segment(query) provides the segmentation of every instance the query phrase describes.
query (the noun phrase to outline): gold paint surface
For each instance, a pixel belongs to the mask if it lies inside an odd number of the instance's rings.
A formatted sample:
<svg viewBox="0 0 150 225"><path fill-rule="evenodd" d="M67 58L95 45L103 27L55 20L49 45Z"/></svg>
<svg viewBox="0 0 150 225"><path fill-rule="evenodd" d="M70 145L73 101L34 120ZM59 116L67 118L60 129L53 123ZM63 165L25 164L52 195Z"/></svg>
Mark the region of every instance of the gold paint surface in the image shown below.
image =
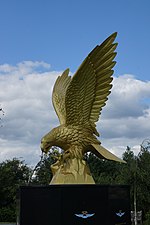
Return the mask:
<svg viewBox="0 0 150 225"><path fill-rule="evenodd" d="M91 151L99 157L103 159L113 160L120 162L125 162L113 154L103 147L101 145L100 141L95 137L100 135L96 129L96 123L99 119L102 109L105 105L112 86L112 80L113 68L115 64L114 59L116 55L115 49L116 49L118 43L114 43L117 33L114 33L105 40L102 44L95 47L85 59L76 72L73 77L69 76L69 69L66 69L56 80L53 90L52 99L53 105L60 122L60 125L52 130L42 138L41 145L41 150L46 153L49 151L52 146L57 146L63 149L64 151L57 160L57 162L51 166L53 176L51 184L93 184L94 181L91 175L87 164L83 159L85 153Z"/></svg>

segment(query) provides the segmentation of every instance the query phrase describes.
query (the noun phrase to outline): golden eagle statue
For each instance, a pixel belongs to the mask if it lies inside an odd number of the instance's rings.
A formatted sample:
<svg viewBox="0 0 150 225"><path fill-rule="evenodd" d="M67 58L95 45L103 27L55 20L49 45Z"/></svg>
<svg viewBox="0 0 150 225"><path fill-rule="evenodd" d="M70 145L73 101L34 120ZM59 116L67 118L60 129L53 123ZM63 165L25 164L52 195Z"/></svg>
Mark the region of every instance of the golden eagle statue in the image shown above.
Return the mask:
<svg viewBox="0 0 150 225"><path fill-rule="evenodd" d="M88 166L83 158L85 153L90 151L102 159L115 160L113 161L124 162L100 145L102 143L95 137L100 135L96 129L96 122L98 121L100 113L108 98L107 98L110 93L113 71L112 69L116 62L113 61L116 55L115 48L116 50L117 43L113 43L116 37L117 33L114 33L106 39L100 46L96 46L86 58L76 72L73 77L69 76L69 69L66 69L56 80L53 90L52 99L53 105L60 122L60 126L54 128L42 138L41 145L41 150L46 153L49 151L52 146L57 146L63 149L63 154L60 154L55 164L51 166L53 177L50 184L93 184L94 182L89 170Z"/></svg>

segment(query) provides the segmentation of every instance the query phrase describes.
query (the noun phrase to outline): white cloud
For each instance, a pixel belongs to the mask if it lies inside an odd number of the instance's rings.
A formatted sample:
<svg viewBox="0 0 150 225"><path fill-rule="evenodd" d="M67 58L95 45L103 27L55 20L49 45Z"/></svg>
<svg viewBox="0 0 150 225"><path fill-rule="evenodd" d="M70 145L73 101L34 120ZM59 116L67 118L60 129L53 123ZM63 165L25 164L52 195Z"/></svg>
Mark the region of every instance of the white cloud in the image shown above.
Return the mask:
<svg viewBox="0 0 150 225"><path fill-rule="evenodd" d="M132 147L135 152L139 151L139 147L143 139L150 137L150 100L150 81L143 81L135 79L133 75L123 75L114 79L112 92L109 98L108 103L102 112L101 119L98 124L104 140L104 142L109 149L111 149L118 154L122 153L123 148L128 145Z"/></svg>
<svg viewBox="0 0 150 225"><path fill-rule="evenodd" d="M143 116L144 112L148 107L149 109L150 99L150 81L145 82L135 79L134 76L130 75L124 75L123 76L119 76L119 77L114 79L113 84L112 92L109 99L108 106L107 106L109 110L107 110L108 114L113 118L117 117L136 117ZM104 116L107 116L107 113L105 113Z"/></svg>
<svg viewBox="0 0 150 225"><path fill-rule="evenodd" d="M2 119L3 126L0 130L0 161L14 157L22 157L30 164L36 164L40 158L40 143L41 137L51 129L58 124L58 120L51 103L51 99L52 87L58 75L62 73L62 71L50 71L50 65L44 62L39 62L25 61L13 66L8 64L0 65L0 103L5 112L5 115ZM131 75L124 75L114 79L112 92L106 106L103 110L100 120L97 125L98 130L101 134L101 144L119 156L125 151L127 145L131 146L136 153L139 151L139 146L144 138L148 138L150 135L150 100L150 82L142 81L136 79Z"/></svg>
<svg viewBox="0 0 150 225"><path fill-rule="evenodd" d="M49 69L50 67L50 65L49 64L42 61L38 62L40 61L31 62L33 61L24 61L22 62L17 64L17 67L21 73L23 75L31 73L36 69L36 70L39 69L37 70L42 69L42 70L45 69Z"/></svg>
<svg viewBox="0 0 150 225"><path fill-rule="evenodd" d="M53 72L45 71L45 66L49 69L49 67L47 64L43 63L32 62L23 62L24 71L30 71L30 74L22 73L22 63L16 64L18 65L14 67L7 65L7 74L6 71L6 66L2 72L3 65L1 65L0 84L0 102L5 112L5 116L2 119L3 126L0 130L0 161L7 159L5 158L19 157L23 157L29 162L33 161L35 164L35 158L37 154L37 150L40 155L40 150L39 148L41 137L53 127L57 122L57 117L55 117L55 113L52 108L51 97L52 87L56 78L61 72ZM39 72L36 70L39 65L44 72ZM22 79L20 79L20 74L22 74ZM28 157L31 153L32 157ZM25 65L28 65L26 70ZM42 69L43 64L44 68Z"/></svg>

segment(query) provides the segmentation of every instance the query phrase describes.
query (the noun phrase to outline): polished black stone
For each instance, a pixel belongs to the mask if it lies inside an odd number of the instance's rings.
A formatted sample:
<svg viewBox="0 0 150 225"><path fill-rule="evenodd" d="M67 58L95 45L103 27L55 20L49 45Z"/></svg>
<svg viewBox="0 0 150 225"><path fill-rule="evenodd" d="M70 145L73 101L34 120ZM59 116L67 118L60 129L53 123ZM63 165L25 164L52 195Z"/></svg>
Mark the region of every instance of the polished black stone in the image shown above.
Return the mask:
<svg viewBox="0 0 150 225"><path fill-rule="evenodd" d="M131 225L130 210L130 205L129 186L123 185L51 185L49 186L26 186L20 187L20 215L19 217L20 225Z"/></svg>

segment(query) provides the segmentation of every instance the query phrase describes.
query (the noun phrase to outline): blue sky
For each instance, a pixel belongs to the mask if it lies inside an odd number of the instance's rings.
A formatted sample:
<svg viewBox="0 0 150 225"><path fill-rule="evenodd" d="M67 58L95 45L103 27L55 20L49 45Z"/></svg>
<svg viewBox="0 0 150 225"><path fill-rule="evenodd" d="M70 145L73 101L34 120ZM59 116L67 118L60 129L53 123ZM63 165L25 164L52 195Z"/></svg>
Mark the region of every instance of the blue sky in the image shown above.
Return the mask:
<svg viewBox="0 0 150 225"><path fill-rule="evenodd" d="M102 111L102 115L97 125L98 132L101 134L100 139L102 145L120 157L125 150L127 145L131 147L137 155L140 150L140 145L145 138L150 138L150 81L149 77L150 53L150 0L94 0L90 1L86 0L64 0L60 1L56 0L0 0L0 106L5 110L5 115L0 114L2 118L0 125L4 125L0 129L0 161L15 157L22 157L28 163L32 165L39 161L40 152L40 141L42 136L54 127L58 125L58 120L51 103L52 88L56 79L68 66L73 74L87 55L95 46L103 41L111 34L117 31L118 35L116 41L118 42L117 53L112 92L106 105Z"/></svg>
<svg viewBox="0 0 150 225"><path fill-rule="evenodd" d="M149 80L150 41L150 15L149 11L150 7L150 0L131 0L107 0L103 1L99 0L94 0L90 1L80 0L73 1L65 0L61 1L55 0L28 0L24 1L16 0L2 0L0 4L0 27L1 31L0 40L0 64L4 63L15 64L23 60L44 61L51 64L51 68L54 70L62 70L68 67L74 72L86 56L95 46L103 41L107 36L116 31L118 32L117 42L119 43L118 49L117 64L115 68L115 76L127 73L133 74L140 79L145 80Z"/></svg>

